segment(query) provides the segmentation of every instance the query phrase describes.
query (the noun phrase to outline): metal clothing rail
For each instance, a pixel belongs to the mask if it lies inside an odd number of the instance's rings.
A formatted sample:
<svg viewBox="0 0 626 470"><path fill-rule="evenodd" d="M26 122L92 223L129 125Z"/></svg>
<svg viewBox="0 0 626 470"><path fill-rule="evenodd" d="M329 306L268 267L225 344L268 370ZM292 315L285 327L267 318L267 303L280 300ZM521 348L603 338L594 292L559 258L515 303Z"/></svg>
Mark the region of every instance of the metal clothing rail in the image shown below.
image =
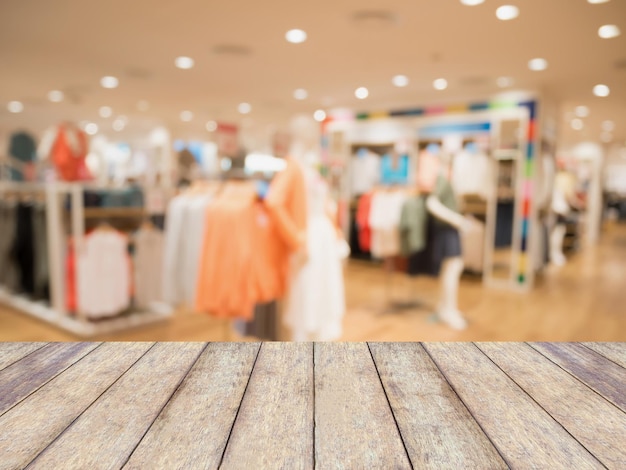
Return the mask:
<svg viewBox="0 0 626 470"><path fill-rule="evenodd" d="M50 290L50 306L31 300L24 296L14 294L0 286L0 301L20 311L81 337L88 337L106 334L171 318L172 309L164 305L149 311L135 311L128 315L114 317L93 322L82 312L72 315L66 310L64 255L66 247L66 237L63 229L60 196L69 195L71 199L70 232L74 242L76 257L83 253L85 234L85 220L83 194L84 186L79 183L36 183L0 182L0 198L7 193L45 193L48 258ZM76 277L80 276L80 263L76 263Z"/></svg>

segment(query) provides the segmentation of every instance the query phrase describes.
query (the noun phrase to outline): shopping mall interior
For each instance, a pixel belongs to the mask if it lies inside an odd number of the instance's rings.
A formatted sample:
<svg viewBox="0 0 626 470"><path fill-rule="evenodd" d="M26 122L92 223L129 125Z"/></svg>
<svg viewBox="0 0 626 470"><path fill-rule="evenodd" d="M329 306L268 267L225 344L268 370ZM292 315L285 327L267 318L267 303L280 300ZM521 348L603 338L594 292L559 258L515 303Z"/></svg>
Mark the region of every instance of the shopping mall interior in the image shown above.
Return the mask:
<svg viewBox="0 0 626 470"><path fill-rule="evenodd" d="M626 3L621 0L355 0L296 2L286 0L209 2L195 0L153 1L3 0L0 13L0 341L256 341L626 341Z"/></svg>

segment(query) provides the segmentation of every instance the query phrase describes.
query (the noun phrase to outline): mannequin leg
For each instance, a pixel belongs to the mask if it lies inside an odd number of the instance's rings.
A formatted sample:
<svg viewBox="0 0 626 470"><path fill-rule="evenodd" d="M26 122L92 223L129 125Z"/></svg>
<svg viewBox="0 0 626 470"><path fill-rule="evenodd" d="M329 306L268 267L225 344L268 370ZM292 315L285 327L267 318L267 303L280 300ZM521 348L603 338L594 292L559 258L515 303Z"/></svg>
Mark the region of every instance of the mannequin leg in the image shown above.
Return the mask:
<svg viewBox="0 0 626 470"><path fill-rule="evenodd" d="M563 242L566 232L566 226L563 224L557 224L552 231L550 238L550 261L554 264L558 266L562 266L566 263L566 259L563 253Z"/></svg>
<svg viewBox="0 0 626 470"><path fill-rule="evenodd" d="M441 282L440 293L441 297L438 315L440 320L452 328L457 330L461 330L467 328L467 323L460 312L458 310L457 306L458 290L460 278L464 266L462 258L454 258L446 259L443 264L440 276Z"/></svg>

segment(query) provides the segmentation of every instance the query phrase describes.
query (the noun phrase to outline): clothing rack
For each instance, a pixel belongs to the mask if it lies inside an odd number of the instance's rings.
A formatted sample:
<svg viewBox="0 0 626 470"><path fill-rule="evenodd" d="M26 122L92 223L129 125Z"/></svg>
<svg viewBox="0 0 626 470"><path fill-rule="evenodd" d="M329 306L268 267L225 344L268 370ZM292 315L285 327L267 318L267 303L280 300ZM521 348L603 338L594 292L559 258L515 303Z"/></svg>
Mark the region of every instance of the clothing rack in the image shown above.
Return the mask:
<svg viewBox="0 0 626 470"><path fill-rule="evenodd" d="M77 257L84 249L85 229L85 219L83 195L84 185L77 183L34 183L0 182L0 197L7 193L44 193L45 197L50 295L50 305L32 300L24 296L16 295L0 285L0 302L61 329L82 337L102 335L168 319L172 313L172 309L164 305L152 311L136 311L124 316L114 317L93 322L80 312L72 316L66 309L64 259L66 241L62 223L61 196L69 195L71 200L70 233L74 240ZM76 263L76 276L79 277L79 263Z"/></svg>

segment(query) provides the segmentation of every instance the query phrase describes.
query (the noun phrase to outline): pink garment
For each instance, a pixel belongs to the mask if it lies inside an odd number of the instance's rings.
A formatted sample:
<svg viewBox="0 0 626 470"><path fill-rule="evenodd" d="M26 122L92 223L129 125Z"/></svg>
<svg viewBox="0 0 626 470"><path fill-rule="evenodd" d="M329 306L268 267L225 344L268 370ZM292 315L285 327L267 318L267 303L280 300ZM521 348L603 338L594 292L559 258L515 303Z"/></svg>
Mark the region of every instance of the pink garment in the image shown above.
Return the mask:
<svg viewBox="0 0 626 470"><path fill-rule="evenodd" d="M439 173L440 167L439 157L425 150L420 153L418 161L417 184L420 191L424 193L430 193L434 191Z"/></svg>

